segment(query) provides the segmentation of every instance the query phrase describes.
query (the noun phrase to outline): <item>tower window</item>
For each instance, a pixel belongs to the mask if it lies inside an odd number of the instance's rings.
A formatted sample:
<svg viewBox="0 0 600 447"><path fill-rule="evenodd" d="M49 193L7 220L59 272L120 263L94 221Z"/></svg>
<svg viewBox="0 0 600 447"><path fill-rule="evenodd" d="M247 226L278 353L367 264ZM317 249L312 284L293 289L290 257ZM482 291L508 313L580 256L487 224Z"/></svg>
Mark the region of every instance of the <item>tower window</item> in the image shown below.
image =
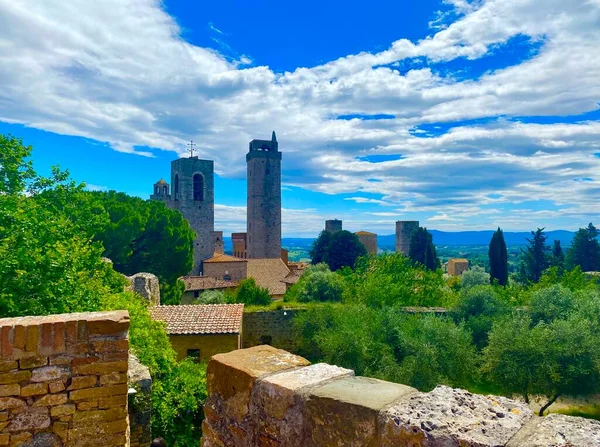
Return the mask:
<svg viewBox="0 0 600 447"><path fill-rule="evenodd" d="M167 195L168 191L167 190L167 186L163 186L163 194L166 195Z"/></svg>
<svg viewBox="0 0 600 447"><path fill-rule="evenodd" d="M179 199L179 177L177 173L175 176L173 190L174 195L174 199L177 200Z"/></svg>
<svg viewBox="0 0 600 447"><path fill-rule="evenodd" d="M204 179L201 174L195 174L193 177L193 200L198 201L202 201L204 197Z"/></svg>
<svg viewBox="0 0 600 447"><path fill-rule="evenodd" d="M156 188L156 192L155 192L158 196L160 193L160 188L158 185Z"/></svg>

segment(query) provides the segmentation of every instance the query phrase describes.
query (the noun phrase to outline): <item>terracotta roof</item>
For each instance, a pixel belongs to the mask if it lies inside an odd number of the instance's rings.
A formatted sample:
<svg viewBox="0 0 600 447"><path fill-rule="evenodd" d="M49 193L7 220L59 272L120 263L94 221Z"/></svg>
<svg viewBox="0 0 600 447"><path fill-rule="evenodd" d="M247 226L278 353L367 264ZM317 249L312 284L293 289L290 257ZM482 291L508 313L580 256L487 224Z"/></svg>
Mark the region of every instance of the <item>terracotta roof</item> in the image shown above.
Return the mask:
<svg viewBox="0 0 600 447"><path fill-rule="evenodd" d="M208 290L219 289L234 288L239 284L235 281L229 281L217 278L206 276L186 276L179 279L184 281L186 286L185 291L191 291Z"/></svg>
<svg viewBox="0 0 600 447"><path fill-rule="evenodd" d="M240 333L244 306L243 304L212 304L208 305L170 305L149 307L153 320L164 321L168 327L166 329L168 334L192 335L197 334L209 334Z"/></svg>
<svg viewBox="0 0 600 447"><path fill-rule="evenodd" d="M297 270L292 269L287 276L282 279L281 281L285 284L293 284L297 283L300 278L300 272Z"/></svg>
<svg viewBox="0 0 600 447"><path fill-rule="evenodd" d="M463 258L452 258L447 262L454 261L452 262L468 263L469 261L467 259Z"/></svg>
<svg viewBox="0 0 600 447"><path fill-rule="evenodd" d="M215 253L212 258L202 261L205 263L216 263L237 262L247 262L247 260L224 254L220 253Z"/></svg>
<svg viewBox="0 0 600 447"><path fill-rule="evenodd" d="M247 272L247 276L254 279L257 285L268 289L271 295L283 295L286 291L286 287L282 280L290 273L290 269L286 265L281 259L248 259Z"/></svg>
<svg viewBox="0 0 600 447"><path fill-rule="evenodd" d="M358 235L376 235L375 233L364 231L359 231L354 234Z"/></svg>
<svg viewBox="0 0 600 447"><path fill-rule="evenodd" d="M167 185L167 183L164 179L160 179L157 183L158 184L162 184Z"/></svg>

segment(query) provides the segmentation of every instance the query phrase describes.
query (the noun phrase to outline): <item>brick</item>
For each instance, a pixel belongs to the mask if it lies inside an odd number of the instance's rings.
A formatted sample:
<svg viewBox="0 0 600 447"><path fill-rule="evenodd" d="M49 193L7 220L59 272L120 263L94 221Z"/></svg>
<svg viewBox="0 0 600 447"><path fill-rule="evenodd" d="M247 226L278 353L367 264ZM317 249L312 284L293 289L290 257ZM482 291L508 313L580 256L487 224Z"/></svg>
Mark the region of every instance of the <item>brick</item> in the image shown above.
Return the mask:
<svg viewBox="0 0 600 447"><path fill-rule="evenodd" d="M88 330L87 323L85 320L81 320L77 322L77 346L81 343L85 343L87 346L88 340Z"/></svg>
<svg viewBox="0 0 600 447"><path fill-rule="evenodd" d="M20 385L15 383L16 384L0 385L0 397L13 396L18 396L20 395L21 387Z"/></svg>
<svg viewBox="0 0 600 447"><path fill-rule="evenodd" d="M9 445L10 434L0 434L0 446L5 446Z"/></svg>
<svg viewBox="0 0 600 447"><path fill-rule="evenodd" d="M67 321L65 327L65 343L67 352L71 352L71 349L77 345L77 321Z"/></svg>
<svg viewBox="0 0 600 447"><path fill-rule="evenodd" d="M16 371L8 372L0 374L0 384L9 384L18 383L30 380L32 373L26 370L24 371Z"/></svg>
<svg viewBox="0 0 600 447"><path fill-rule="evenodd" d="M114 372L126 372L128 368L128 361L118 361L116 362L103 362L93 363L86 365L81 365L73 366L73 375L102 374L106 374Z"/></svg>
<svg viewBox="0 0 600 447"><path fill-rule="evenodd" d="M26 385L21 388L21 396L24 397L31 397L31 396L47 394L48 390L48 385L45 383L35 383L33 384Z"/></svg>
<svg viewBox="0 0 600 447"><path fill-rule="evenodd" d="M106 340L94 341L90 343L93 351L104 353L107 352L123 351L127 351L129 347L129 342L126 338L122 340Z"/></svg>
<svg viewBox="0 0 600 447"><path fill-rule="evenodd" d="M71 363L73 359L71 356L65 355L57 355L49 358L49 365L71 365Z"/></svg>
<svg viewBox="0 0 600 447"><path fill-rule="evenodd" d="M100 376L100 384L103 385L109 385L122 383L126 383L127 381L127 374L123 373L118 373L114 372L116 373L112 373Z"/></svg>
<svg viewBox="0 0 600 447"><path fill-rule="evenodd" d="M105 361L109 362L116 361L128 360L129 356L129 352L128 351L125 351L121 352L113 352L103 353L102 356L102 360Z"/></svg>
<svg viewBox="0 0 600 447"><path fill-rule="evenodd" d="M53 354L53 333L52 335L53 323L45 323L41 325L41 340L38 352L42 354Z"/></svg>
<svg viewBox="0 0 600 447"><path fill-rule="evenodd" d="M82 412L78 412L73 415L73 428L79 428L88 424L103 421L116 421L124 419L127 413L125 406L101 410Z"/></svg>
<svg viewBox="0 0 600 447"><path fill-rule="evenodd" d="M54 422L52 425L52 431L57 434L58 434L61 439L62 439L64 443L67 439L68 435L69 424L64 422Z"/></svg>
<svg viewBox="0 0 600 447"><path fill-rule="evenodd" d="M42 382L67 379L70 375L68 369L64 367L58 366L46 366L32 370L31 375L31 382Z"/></svg>
<svg viewBox="0 0 600 447"><path fill-rule="evenodd" d="M33 436L31 433L27 432L23 432L23 433L16 434L11 436L10 439L10 446L21 446L24 444L28 443L33 440Z"/></svg>
<svg viewBox="0 0 600 447"><path fill-rule="evenodd" d="M8 420L8 412L4 411L2 412L0 412L0 421L3 421L1 422Z"/></svg>
<svg viewBox="0 0 600 447"><path fill-rule="evenodd" d="M65 405L61 405L55 406L50 409L50 413L52 417L71 415L75 413L75 408L76 408L74 404L63 404Z"/></svg>
<svg viewBox="0 0 600 447"><path fill-rule="evenodd" d="M84 401L77 404L77 410L83 411L87 411L93 409L98 408L99 404L99 400L92 400L88 401Z"/></svg>
<svg viewBox="0 0 600 447"><path fill-rule="evenodd" d="M50 406L63 405L68 401L66 392L61 394L49 394L44 396L40 398L34 402L33 407L46 407Z"/></svg>
<svg viewBox="0 0 600 447"><path fill-rule="evenodd" d="M98 423L96 424L88 424L84 427L75 429L70 429L68 432L68 438L69 444L73 441L84 438L87 441L93 439L94 436L112 434L123 432L124 433L127 429L127 423L125 419L119 421Z"/></svg>
<svg viewBox="0 0 600 447"><path fill-rule="evenodd" d="M87 364L95 363L99 361L101 359L98 357L82 357L78 358L74 358L71 363L72 366L77 366Z"/></svg>
<svg viewBox="0 0 600 447"><path fill-rule="evenodd" d="M12 326L3 326L0 333L2 348L1 353L2 351L2 356L6 358L11 356L13 352L14 347L13 343L14 335L14 330Z"/></svg>
<svg viewBox="0 0 600 447"><path fill-rule="evenodd" d="M28 352L38 353L38 348L39 342L38 344L39 334L39 326L35 325L27 326L26 333L26 345L25 350Z"/></svg>
<svg viewBox="0 0 600 447"><path fill-rule="evenodd" d="M73 377L71 384L68 388L69 391L74 390L86 388L90 388L95 386L97 382L97 376L93 375L88 376L81 376Z"/></svg>
<svg viewBox="0 0 600 447"><path fill-rule="evenodd" d="M40 430L50 427L51 421L48 408L40 407L42 408L29 408L13 417L10 422L9 426L7 427L7 431L12 432L12 431L35 430Z"/></svg>
<svg viewBox="0 0 600 447"><path fill-rule="evenodd" d="M121 396L112 396L114 397L103 398L99 399L98 403L98 407L102 409L111 408L109 407L119 406L123 405L123 397Z"/></svg>
<svg viewBox="0 0 600 447"><path fill-rule="evenodd" d="M124 395L123 399L126 400L127 388L127 384L119 384L117 385L106 386L102 387L90 388L72 391L69 394L69 398L74 401L80 400L91 399L114 396L117 395Z"/></svg>
<svg viewBox="0 0 600 447"><path fill-rule="evenodd" d="M50 393L58 393L65 390L65 384L61 381L55 381L57 382L53 382L49 383L49 387Z"/></svg>
<svg viewBox="0 0 600 447"><path fill-rule="evenodd" d="M23 358L19 361L19 365L21 369L31 369L48 365L48 358L44 356L36 356L34 357Z"/></svg>
<svg viewBox="0 0 600 447"><path fill-rule="evenodd" d="M127 332L129 328L129 316L127 311L115 311L108 315L103 316L99 315L94 316L87 321L89 335L115 335Z"/></svg>
<svg viewBox="0 0 600 447"><path fill-rule="evenodd" d="M19 349L21 350L25 349L25 327L22 325L16 325L14 331L14 342L13 344L15 349Z"/></svg>
<svg viewBox="0 0 600 447"><path fill-rule="evenodd" d="M58 322L53 324L53 351L56 353L65 352L65 322Z"/></svg>
<svg viewBox="0 0 600 447"><path fill-rule="evenodd" d="M0 359L0 372L4 372L9 371L18 367L18 365L16 361L10 360Z"/></svg>
<svg viewBox="0 0 600 447"><path fill-rule="evenodd" d="M24 400L15 398L13 397L2 397L4 398L0 398L0 410L17 409L26 407L26 403Z"/></svg>

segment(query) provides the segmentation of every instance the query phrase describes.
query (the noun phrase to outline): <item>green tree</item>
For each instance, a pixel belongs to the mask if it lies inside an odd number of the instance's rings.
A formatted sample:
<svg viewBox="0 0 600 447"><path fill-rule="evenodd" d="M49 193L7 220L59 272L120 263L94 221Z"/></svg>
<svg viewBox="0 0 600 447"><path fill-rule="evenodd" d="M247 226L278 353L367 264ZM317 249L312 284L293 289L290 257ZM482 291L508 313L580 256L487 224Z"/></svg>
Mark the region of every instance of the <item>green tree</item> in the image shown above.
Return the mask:
<svg viewBox="0 0 600 447"><path fill-rule="evenodd" d="M478 266L474 266L461 274L461 287L463 290L480 285L490 285L490 276L482 267Z"/></svg>
<svg viewBox="0 0 600 447"><path fill-rule="evenodd" d="M573 292L560 284L555 285L535 291L531 294L530 311L533 324L537 324L543 322L548 324L559 319L566 319L575 307L575 296Z"/></svg>
<svg viewBox="0 0 600 447"><path fill-rule="evenodd" d="M225 293L219 290L208 290L201 293L198 298L194 299L194 304L224 304L228 301Z"/></svg>
<svg viewBox="0 0 600 447"><path fill-rule="evenodd" d="M598 241L599 232L591 222L588 227L579 229L575 234L570 250L567 251L566 265L569 270L579 266L583 272L594 271L600 270L600 245Z"/></svg>
<svg viewBox="0 0 600 447"><path fill-rule="evenodd" d="M433 242L431 234L424 227L420 227L413 232L410 243L409 254L409 258L431 270L435 270L441 267L440 261L437 255L436 248Z"/></svg>
<svg viewBox="0 0 600 447"><path fill-rule="evenodd" d="M557 267L561 270L564 266L565 256L561 246L560 240L554 240L551 257L550 264L553 267Z"/></svg>
<svg viewBox="0 0 600 447"><path fill-rule="evenodd" d="M489 245L489 249L488 253L490 266L490 280L493 284L495 282L502 286L506 286L508 281L508 256L507 249L502 230L499 227L493 235Z"/></svg>
<svg viewBox="0 0 600 447"><path fill-rule="evenodd" d="M522 275L525 275L522 279L528 282L537 283L540 279L544 270L549 267L549 259L548 252L549 248L546 244L547 237L544 233L544 228L538 228L535 232L531 231L532 239L527 239L528 245L525 250L521 249L522 253Z"/></svg>
<svg viewBox="0 0 600 447"><path fill-rule="evenodd" d="M324 230L315 241L311 249L310 254L312 260L312 264L325 263L329 266L332 271L336 271L344 267L354 267L357 259L367 254L366 249L357 236L353 233L344 230L332 234Z"/></svg>
<svg viewBox="0 0 600 447"><path fill-rule="evenodd" d="M297 294L297 299L299 302L324 301L334 302L342 300L343 286L343 279L337 274L331 271L325 272L319 271L308 275L305 281L302 281L301 286Z"/></svg>
<svg viewBox="0 0 600 447"><path fill-rule="evenodd" d="M270 304L272 300L268 290L257 285L253 278L249 278L240 282L236 292L236 302L248 305L266 305Z"/></svg>

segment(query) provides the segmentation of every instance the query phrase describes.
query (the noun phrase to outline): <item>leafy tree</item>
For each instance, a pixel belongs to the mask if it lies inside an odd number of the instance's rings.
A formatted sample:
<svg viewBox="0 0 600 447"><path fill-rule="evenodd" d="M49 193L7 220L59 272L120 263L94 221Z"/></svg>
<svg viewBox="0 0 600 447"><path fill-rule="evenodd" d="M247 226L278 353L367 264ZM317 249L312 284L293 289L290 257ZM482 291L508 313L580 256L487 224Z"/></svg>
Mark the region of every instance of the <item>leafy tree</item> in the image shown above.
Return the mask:
<svg viewBox="0 0 600 447"><path fill-rule="evenodd" d="M324 263L328 264L331 270L335 271L345 267L353 267L358 258L367 254L366 249L357 236L353 233L344 230L332 234L326 231L321 232L320 236L314 242L310 252L312 264Z"/></svg>
<svg viewBox="0 0 600 447"><path fill-rule="evenodd" d="M224 292L217 290L207 290L200 294L199 297L194 300L194 304L223 304L227 303L227 298Z"/></svg>
<svg viewBox="0 0 600 447"><path fill-rule="evenodd" d="M321 301L337 302L342 300L343 286L343 280L339 275L330 271L318 271L314 272L310 272L300 284L300 287L297 293L297 300L300 302Z"/></svg>
<svg viewBox="0 0 600 447"><path fill-rule="evenodd" d="M243 303L247 305L267 305L271 303L271 297L268 290L257 285L253 278L249 278L240 282L236 294L236 302Z"/></svg>
<svg viewBox="0 0 600 447"><path fill-rule="evenodd" d="M543 322L548 324L556 320L568 318L569 313L575 308L575 298L574 293L560 284L557 284L546 288L534 291L531 296L530 312L533 324L537 324Z"/></svg>
<svg viewBox="0 0 600 447"><path fill-rule="evenodd" d="M487 345L488 334L492 327L493 321L508 311L507 307L497 294L494 288L488 285L479 285L463 290L454 311L454 318L458 323L464 322L466 328L471 331L474 343L477 348L481 349Z"/></svg>
<svg viewBox="0 0 600 447"><path fill-rule="evenodd" d="M540 409L539 415L542 416L545 410L562 395L587 395L595 393L600 385L600 351L592 324L587 320L575 317L564 320L556 320L549 324L542 323L533 326L530 318L524 315L516 315L509 319L496 322L489 336L489 344L484 350L484 370L495 385L507 392L521 394L528 403L530 395L537 394L546 396L548 400Z"/></svg>
<svg viewBox="0 0 600 447"><path fill-rule="evenodd" d="M482 267L478 266L474 266L461 274L461 289L467 289L480 285L490 285L490 276Z"/></svg>
<svg viewBox="0 0 600 447"><path fill-rule="evenodd" d="M409 254L409 258L431 270L435 270L441 267L440 261L437 255L436 249L430 234L425 227L420 227L413 232L410 243Z"/></svg>
<svg viewBox="0 0 600 447"><path fill-rule="evenodd" d="M522 248L522 270L523 280L535 283L539 281L542 275L542 273L549 265L549 259L548 252L549 248L546 244L547 237L544 233L544 228L538 228L535 232L531 231L532 239L527 239L529 245L524 251Z"/></svg>
<svg viewBox="0 0 600 447"><path fill-rule="evenodd" d="M561 246L560 240L554 240L551 257L550 264L553 267L557 267L561 270L564 266L565 256Z"/></svg>
<svg viewBox="0 0 600 447"><path fill-rule="evenodd" d="M573 239L572 245L567 254L566 263L567 268L570 269L579 266L583 272L600 270L600 245L598 241L599 230L591 223L586 228L582 228L577 231Z"/></svg>
<svg viewBox="0 0 600 447"><path fill-rule="evenodd" d="M490 281L495 282L502 286L506 286L508 281L508 256L507 249L502 230L499 227L493 235L489 245L489 249L488 253L490 266Z"/></svg>

